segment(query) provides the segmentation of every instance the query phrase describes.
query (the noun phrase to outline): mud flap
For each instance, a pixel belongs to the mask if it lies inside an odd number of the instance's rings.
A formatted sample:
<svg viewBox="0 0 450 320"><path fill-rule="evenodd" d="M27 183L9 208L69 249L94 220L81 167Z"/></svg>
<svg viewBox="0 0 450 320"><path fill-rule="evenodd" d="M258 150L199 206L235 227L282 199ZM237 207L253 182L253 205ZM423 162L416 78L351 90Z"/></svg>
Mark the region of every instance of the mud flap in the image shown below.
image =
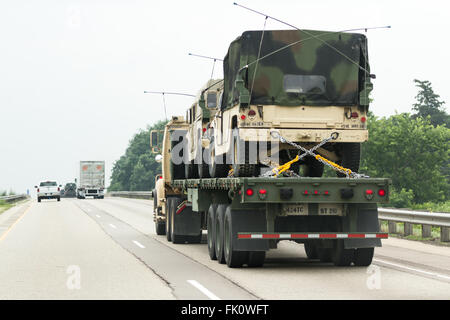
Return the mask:
<svg viewBox="0 0 450 320"><path fill-rule="evenodd" d="M344 220L343 227L343 232L379 232L379 224L378 215L377 204L357 204L353 205L350 205L348 213ZM381 239L344 239L344 248L347 249L358 248L362 248L381 247Z"/></svg>
<svg viewBox="0 0 450 320"><path fill-rule="evenodd" d="M174 234L181 236L198 236L201 231L201 214L197 212L192 211L192 206L185 201L184 201L179 204L175 210L175 214L174 219L175 220L174 227Z"/></svg>
<svg viewBox="0 0 450 320"><path fill-rule="evenodd" d="M227 211L231 211L231 229L233 245L233 249L237 251L265 251L269 250L269 240L265 239L238 239L237 236L239 232L266 232L266 216L264 210L235 210L228 206Z"/></svg>

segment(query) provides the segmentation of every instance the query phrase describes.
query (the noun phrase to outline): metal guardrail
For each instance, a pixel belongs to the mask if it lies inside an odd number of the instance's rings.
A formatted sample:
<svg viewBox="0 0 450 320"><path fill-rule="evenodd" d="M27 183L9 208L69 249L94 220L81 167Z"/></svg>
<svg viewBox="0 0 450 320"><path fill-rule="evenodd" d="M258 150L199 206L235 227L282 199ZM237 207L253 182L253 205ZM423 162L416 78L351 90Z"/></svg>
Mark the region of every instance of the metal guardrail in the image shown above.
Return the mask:
<svg viewBox="0 0 450 320"><path fill-rule="evenodd" d="M439 213L420 211L416 211L400 209L378 208L379 221L388 221L388 233L399 233L397 229L397 223L404 223L403 234L406 236L413 234L413 225L421 225L422 238L428 238L432 236L432 226L440 228L440 242L450 242L450 213Z"/></svg>
<svg viewBox="0 0 450 320"><path fill-rule="evenodd" d="M413 225L421 225L422 233L423 238L431 237L431 226L440 227L440 234L441 232L440 240L443 242L450 242L450 213L437 213L422 211L416 211L400 209L382 208L378 208L379 221L388 221L389 233L399 233L397 229L397 223L404 223L403 234L407 236L413 234ZM120 191L116 192L111 192L107 195L114 197L122 197L144 199L151 199L152 195L152 191L134 191L130 192L126 191Z"/></svg>
<svg viewBox="0 0 450 320"><path fill-rule="evenodd" d="M30 196L23 194L21 195L4 196L0 197L0 200L2 200L9 203L22 200L27 198Z"/></svg>

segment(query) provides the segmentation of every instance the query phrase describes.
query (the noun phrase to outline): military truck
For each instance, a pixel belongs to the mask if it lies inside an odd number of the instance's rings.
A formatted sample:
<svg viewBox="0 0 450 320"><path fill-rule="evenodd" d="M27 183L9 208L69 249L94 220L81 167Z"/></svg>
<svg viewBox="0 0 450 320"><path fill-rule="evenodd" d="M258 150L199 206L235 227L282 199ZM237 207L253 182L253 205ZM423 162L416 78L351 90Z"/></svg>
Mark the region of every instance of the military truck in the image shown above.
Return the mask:
<svg viewBox="0 0 450 320"><path fill-rule="evenodd" d="M260 149L271 143L271 133L275 131L282 140L276 155L268 154L277 158L280 165L294 159L299 152L289 141L309 149L335 132L337 138L316 150L318 154L353 171L358 171L360 159L360 144L369 139L366 123L369 104L369 94L372 89L371 76L368 62L367 39L363 34L306 30L284 30L264 31L247 31L230 44L224 63L224 89L220 107L211 125L213 131L209 151L209 169L211 177L226 177L232 167L234 176L258 176L267 163ZM320 177L323 173L324 165L308 155L291 168L306 177ZM337 176L343 176L340 171Z"/></svg>
<svg viewBox="0 0 450 320"><path fill-rule="evenodd" d="M221 263L225 263L230 267L260 267L264 263L266 251L276 248L279 241L289 240L304 244L307 256L311 259L318 259L323 262L333 261L337 266L347 266L353 263L357 266L366 266L371 263L375 247L381 246L381 239L387 238L387 234L379 232L377 203L388 203L390 179L381 178L367 178L283 177L240 177L189 179L184 178L182 168L183 148L183 136L187 132L189 125L182 117L175 117L165 126L161 154L157 156L162 163L162 175L157 178L154 194L155 198L154 217L157 234L166 236L167 240L177 244L188 243L200 243L203 230L207 230L207 240L209 256ZM151 145L154 152L159 142L157 132L152 132Z"/></svg>
<svg viewBox="0 0 450 320"><path fill-rule="evenodd" d="M201 89L198 93L195 101L186 113L186 120L189 126L186 138L187 148L185 163L185 178L209 178L209 173L208 160L205 156L205 150L209 145L209 137L207 137L208 130L211 120L218 110L219 101L223 90L223 79L210 79Z"/></svg>

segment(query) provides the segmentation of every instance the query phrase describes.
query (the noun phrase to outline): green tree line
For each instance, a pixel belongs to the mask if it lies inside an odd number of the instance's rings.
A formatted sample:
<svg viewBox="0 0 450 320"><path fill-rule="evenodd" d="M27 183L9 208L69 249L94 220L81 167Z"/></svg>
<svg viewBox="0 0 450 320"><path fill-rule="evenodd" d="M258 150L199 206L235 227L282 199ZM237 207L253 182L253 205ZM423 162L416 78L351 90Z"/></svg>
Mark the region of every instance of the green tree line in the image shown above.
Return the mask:
<svg viewBox="0 0 450 320"><path fill-rule="evenodd" d="M166 121L160 121L152 126L148 126L146 130L141 130L130 140L129 145L124 154L120 159L115 162L112 169L111 182L110 186L108 188L109 191L148 191L154 188L154 179L156 175L161 173L161 164L155 161L155 154L153 154L150 148L150 130L163 130Z"/></svg>

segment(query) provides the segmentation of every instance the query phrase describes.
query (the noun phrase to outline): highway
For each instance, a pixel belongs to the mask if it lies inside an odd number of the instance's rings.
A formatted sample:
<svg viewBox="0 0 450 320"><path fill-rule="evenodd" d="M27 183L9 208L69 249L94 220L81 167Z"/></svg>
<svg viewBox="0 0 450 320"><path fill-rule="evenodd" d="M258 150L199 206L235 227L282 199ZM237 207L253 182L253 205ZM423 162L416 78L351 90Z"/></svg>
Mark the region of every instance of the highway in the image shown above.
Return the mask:
<svg viewBox="0 0 450 320"><path fill-rule="evenodd" d="M33 200L14 207L0 215L0 299L215 299L238 300L269 299L450 299L450 247L438 246L394 238L383 240L383 248L376 248L374 262L370 267L339 267L307 259L302 245L287 241L280 242L278 249L269 251L263 268L249 268L231 269L208 258L205 233L201 244L175 245L167 242L165 236L156 236L152 217L152 201L122 198L80 199L43 200L40 204Z"/></svg>

